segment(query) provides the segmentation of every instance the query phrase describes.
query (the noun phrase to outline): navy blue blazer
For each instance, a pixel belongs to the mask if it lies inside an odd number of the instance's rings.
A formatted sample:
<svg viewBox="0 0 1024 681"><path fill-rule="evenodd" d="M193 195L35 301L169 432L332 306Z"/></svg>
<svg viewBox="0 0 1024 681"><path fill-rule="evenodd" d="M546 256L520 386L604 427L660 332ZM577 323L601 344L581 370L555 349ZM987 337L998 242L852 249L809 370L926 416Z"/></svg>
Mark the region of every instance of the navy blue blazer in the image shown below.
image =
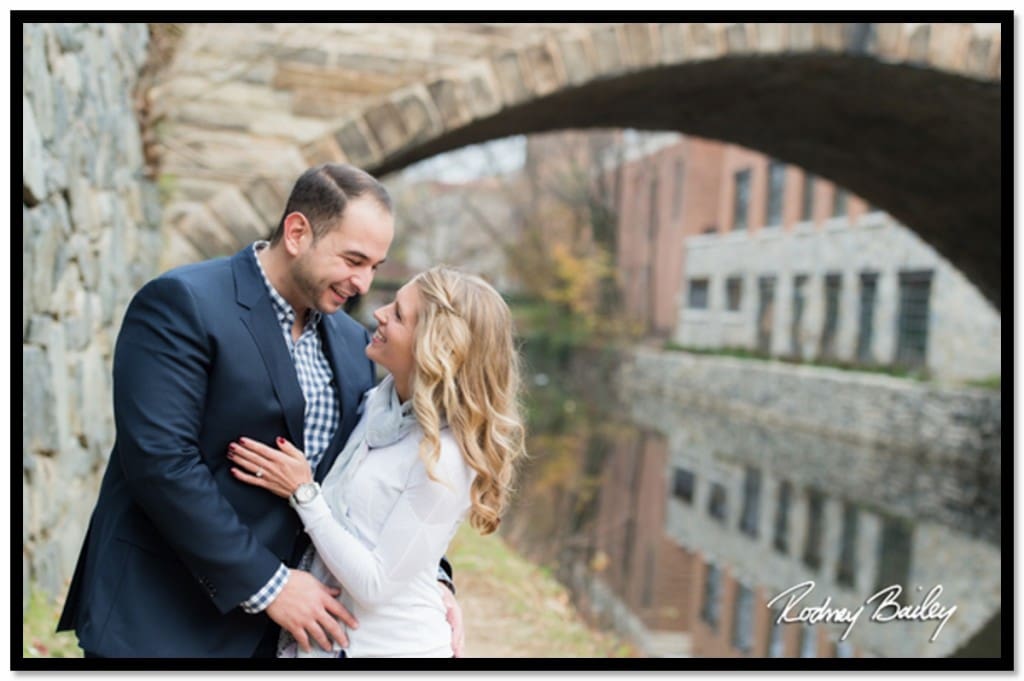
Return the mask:
<svg viewBox="0 0 1024 681"><path fill-rule="evenodd" d="M304 400L296 373L250 245L234 256L177 268L146 284L128 306L114 351L113 386L116 438L57 630L75 629L83 649L108 657L251 657L271 621L265 614L249 615L237 607L266 584L282 561L291 566L308 541L298 518L282 498L234 479L226 456L228 444L242 435L270 444L280 435L301 447L303 442ZM314 476L323 479L357 420L356 410L363 393L375 383L374 366L363 353L370 337L366 329L343 312L324 316L321 329L324 351L332 367L341 410L340 424Z"/></svg>

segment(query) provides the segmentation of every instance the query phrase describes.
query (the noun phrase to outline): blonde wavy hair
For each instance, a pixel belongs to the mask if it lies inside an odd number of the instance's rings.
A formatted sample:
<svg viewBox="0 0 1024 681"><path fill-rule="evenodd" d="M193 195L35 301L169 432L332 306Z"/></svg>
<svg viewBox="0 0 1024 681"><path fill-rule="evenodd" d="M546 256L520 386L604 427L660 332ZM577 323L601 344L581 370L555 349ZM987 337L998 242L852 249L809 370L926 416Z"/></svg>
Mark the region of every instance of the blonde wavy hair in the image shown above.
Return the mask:
<svg viewBox="0 0 1024 681"><path fill-rule="evenodd" d="M417 316L414 345L414 365L411 387L414 412L424 435L418 451L430 478L436 481L434 470L439 457L442 420L447 422L467 463L477 473L471 487L470 524L483 535L496 531L511 492L517 460L525 454L524 429L520 402L520 358L514 342L512 318L508 307L498 292L480 277L440 265L417 275L413 280L423 302Z"/></svg>

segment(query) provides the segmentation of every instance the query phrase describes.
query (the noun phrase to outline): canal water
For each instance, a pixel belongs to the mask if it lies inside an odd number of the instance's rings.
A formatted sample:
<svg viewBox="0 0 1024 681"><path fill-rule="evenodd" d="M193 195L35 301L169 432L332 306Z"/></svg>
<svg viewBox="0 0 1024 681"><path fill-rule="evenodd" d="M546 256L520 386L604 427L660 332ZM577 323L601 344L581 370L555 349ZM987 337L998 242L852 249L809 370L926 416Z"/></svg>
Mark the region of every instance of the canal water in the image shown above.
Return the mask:
<svg viewBox="0 0 1024 681"><path fill-rule="evenodd" d="M569 588L577 608L594 624L627 635L645 655L667 657L903 657L998 656L1001 594L1000 481L920 451L896 451L764 422L743 414L700 407L641 392L624 401L615 388L615 358L608 354L557 361L530 359L530 459L522 470L515 499L501 530L505 539L528 558L549 568ZM968 484L981 491L956 504L954 492Z"/></svg>

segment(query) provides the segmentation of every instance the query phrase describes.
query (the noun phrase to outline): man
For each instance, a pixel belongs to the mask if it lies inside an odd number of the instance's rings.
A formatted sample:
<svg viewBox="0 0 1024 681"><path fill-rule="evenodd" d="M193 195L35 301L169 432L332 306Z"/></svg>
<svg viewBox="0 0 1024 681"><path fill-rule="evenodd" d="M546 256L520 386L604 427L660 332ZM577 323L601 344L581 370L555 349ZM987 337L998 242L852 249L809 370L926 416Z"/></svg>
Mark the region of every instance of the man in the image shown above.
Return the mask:
<svg viewBox="0 0 1024 681"><path fill-rule="evenodd" d="M226 454L229 444L243 435L267 443L279 435L301 444L320 482L355 425L361 394L375 383L374 368L363 352L370 339L368 331L340 310L349 298L366 293L394 237L391 200L384 187L367 173L344 164L326 164L307 170L295 184L281 220L269 242L258 242L233 256L174 269L143 286L128 307L115 348L113 374L116 440L57 630L75 629L87 657L273 657L280 627L287 629L305 649L313 639L328 650L332 640L348 644L338 617L349 626L358 625L334 598L338 594L307 573L293 568L309 541L290 506L267 491L234 480ZM457 607L446 590L450 621L459 622Z"/></svg>

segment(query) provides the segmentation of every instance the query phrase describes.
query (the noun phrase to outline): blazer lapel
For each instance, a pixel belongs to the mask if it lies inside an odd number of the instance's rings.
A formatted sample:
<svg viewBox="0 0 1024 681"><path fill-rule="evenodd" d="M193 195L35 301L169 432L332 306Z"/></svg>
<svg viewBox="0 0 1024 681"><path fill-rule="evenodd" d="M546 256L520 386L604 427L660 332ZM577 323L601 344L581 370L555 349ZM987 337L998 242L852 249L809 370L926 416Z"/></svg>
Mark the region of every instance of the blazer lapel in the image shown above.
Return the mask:
<svg viewBox="0 0 1024 681"><path fill-rule="evenodd" d="M233 257L233 267L236 283L237 301L241 308L240 313L241 319L251 334L259 350L276 395L281 405L291 440L300 449L304 448L304 424L305 401L298 380L294 364L283 338L283 333L255 260L251 245Z"/></svg>

